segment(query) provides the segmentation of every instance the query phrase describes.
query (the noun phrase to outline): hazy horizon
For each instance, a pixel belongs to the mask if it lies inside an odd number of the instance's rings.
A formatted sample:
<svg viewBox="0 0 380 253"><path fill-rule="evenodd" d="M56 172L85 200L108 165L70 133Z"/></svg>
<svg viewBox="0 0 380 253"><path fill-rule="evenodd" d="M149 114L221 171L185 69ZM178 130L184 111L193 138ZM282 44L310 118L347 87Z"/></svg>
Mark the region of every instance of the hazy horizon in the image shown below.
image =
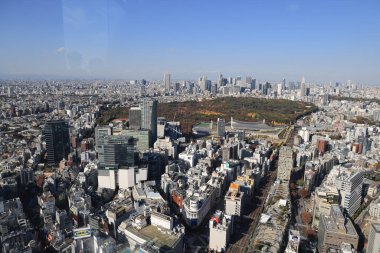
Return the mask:
<svg viewBox="0 0 380 253"><path fill-rule="evenodd" d="M380 66L380 21L377 13L380 8L380 2L372 0L361 3L352 0L344 1L246 1L242 2L220 1L182 1L168 0L148 1L144 0L136 1L111 0L103 1L81 1L67 0L49 1L5 0L0 3L0 13L5 21L0 26L3 33L0 42L0 78L33 78L37 76L64 79L136 79L161 80L165 72L171 72L173 80L196 79L205 75L214 81L220 73L226 76L251 76L259 80L283 80L296 81L305 76L307 82L315 83L344 82L350 80L354 83L380 86L380 76L376 74Z"/></svg>

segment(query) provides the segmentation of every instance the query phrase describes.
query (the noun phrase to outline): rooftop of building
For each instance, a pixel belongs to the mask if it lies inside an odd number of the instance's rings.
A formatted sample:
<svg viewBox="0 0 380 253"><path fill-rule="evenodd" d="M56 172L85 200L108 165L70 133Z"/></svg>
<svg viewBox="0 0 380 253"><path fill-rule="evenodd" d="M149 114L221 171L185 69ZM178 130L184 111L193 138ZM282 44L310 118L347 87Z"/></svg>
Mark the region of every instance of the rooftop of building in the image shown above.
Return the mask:
<svg viewBox="0 0 380 253"><path fill-rule="evenodd" d="M225 230L230 226L231 222L231 216L229 215L224 214L222 211L218 210L217 210L211 218L210 221L210 229L212 226L212 228L220 230Z"/></svg>
<svg viewBox="0 0 380 253"><path fill-rule="evenodd" d="M358 236L358 235L354 226L351 220L344 217L340 209L337 205L332 205L331 208L331 214L333 214L333 217L332 215L326 216L327 215L322 215L322 221L325 225L327 231L341 234L345 234L354 236Z"/></svg>
<svg viewBox="0 0 380 253"><path fill-rule="evenodd" d="M301 238L300 236L300 232L297 230L289 230L289 236L288 247L290 248L296 252L298 252L298 248L300 243Z"/></svg>
<svg viewBox="0 0 380 253"><path fill-rule="evenodd" d="M175 246L179 239L174 233L172 234L164 233L157 228L157 227L152 225L148 225L139 230L138 229L131 226L127 227L126 230L143 239L146 241L151 241L151 240L155 241L157 246L165 248L167 247L172 248Z"/></svg>
<svg viewBox="0 0 380 253"><path fill-rule="evenodd" d="M241 200L243 198L244 192L237 191L233 190L229 190L226 194L225 199L232 200L237 200L237 199Z"/></svg>
<svg viewBox="0 0 380 253"><path fill-rule="evenodd" d="M376 233L380 233L380 223L371 223L371 227L375 230Z"/></svg>

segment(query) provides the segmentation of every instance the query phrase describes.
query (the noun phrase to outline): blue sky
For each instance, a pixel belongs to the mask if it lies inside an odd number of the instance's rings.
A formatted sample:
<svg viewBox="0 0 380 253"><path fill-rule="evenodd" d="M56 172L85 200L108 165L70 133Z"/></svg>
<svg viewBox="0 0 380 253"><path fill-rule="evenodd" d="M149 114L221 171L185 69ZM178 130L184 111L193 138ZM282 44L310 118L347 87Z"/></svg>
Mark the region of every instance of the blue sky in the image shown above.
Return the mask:
<svg viewBox="0 0 380 253"><path fill-rule="evenodd" d="M250 75L260 80L278 81L284 77L288 80L299 80L303 74L309 82L345 81L349 79L355 82L376 85L380 85L380 4L378 0L355 1L351 0L317 0L313 1L263 0L250 1L244 0L96 0L0 0L0 72L2 76L17 75L27 76L31 75L65 77L148 79L161 79L164 72L171 72L174 79L196 79L203 74L214 80L220 72L226 76Z"/></svg>

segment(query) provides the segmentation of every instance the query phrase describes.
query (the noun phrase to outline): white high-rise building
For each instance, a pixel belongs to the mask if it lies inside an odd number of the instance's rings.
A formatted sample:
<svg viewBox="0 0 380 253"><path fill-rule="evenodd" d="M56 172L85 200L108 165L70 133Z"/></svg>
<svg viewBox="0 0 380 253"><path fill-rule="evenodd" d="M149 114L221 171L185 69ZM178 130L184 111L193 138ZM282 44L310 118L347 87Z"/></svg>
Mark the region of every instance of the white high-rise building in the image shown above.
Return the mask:
<svg viewBox="0 0 380 253"><path fill-rule="evenodd" d="M210 232L209 245L209 249L215 252L226 252L226 250L233 232L232 225L232 220L230 215L226 215L224 214L220 211L216 211L215 213L210 220L209 225Z"/></svg>
<svg viewBox="0 0 380 253"><path fill-rule="evenodd" d="M379 253L380 251L380 224L378 223L372 223L370 227L369 235L368 238L368 242L367 253Z"/></svg>
<svg viewBox="0 0 380 253"><path fill-rule="evenodd" d="M278 95L282 95L283 88L283 84L281 83L280 82L277 86L277 93Z"/></svg>
<svg viewBox="0 0 380 253"><path fill-rule="evenodd" d="M347 213L351 216L360 208L361 204L363 177L363 171L355 171L349 170L341 166L339 174L336 180L336 187L338 190L340 195L341 203L340 202L341 207L346 209Z"/></svg>
<svg viewBox="0 0 380 253"><path fill-rule="evenodd" d="M104 189L102 188L109 189L116 189L117 183L117 171L115 168L111 168L105 167L107 168L98 170L98 188Z"/></svg>
<svg viewBox="0 0 380 253"><path fill-rule="evenodd" d="M164 76L164 80L165 92L169 92L171 87L171 75L170 73L166 73Z"/></svg>
<svg viewBox="0 0 380 253"><path fill-rule="evenodd" d="M302 137L300 138L302 138L304 142L309 142L310 136L310 134L306 127L303 127L300 131L299 129L298 135Z"/></svg>
<svg viewBox="0 0 380 253"><path fill-rule="evenodd" d="M225 213L229 215L233 215L237 217L239 217L243 214L244 198L244 192L242 192L234 190L230 191L227 192L225 198Z"/></svg>
<svg viewBox="0 0 380 253"><path fill-rule="evenodd" d="M306 92L306 85L304 76L303 75L301 82L300 93L300 97L304 97Z"/></svg>

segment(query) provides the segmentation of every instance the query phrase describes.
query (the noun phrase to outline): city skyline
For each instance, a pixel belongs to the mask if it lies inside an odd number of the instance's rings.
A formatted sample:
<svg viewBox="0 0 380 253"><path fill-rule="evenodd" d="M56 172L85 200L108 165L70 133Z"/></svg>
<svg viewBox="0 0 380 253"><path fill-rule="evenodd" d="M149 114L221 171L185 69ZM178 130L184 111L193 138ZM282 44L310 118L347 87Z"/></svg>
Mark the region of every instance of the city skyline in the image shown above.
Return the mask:
<svg viewBox="0 0 380 253"><path fill-rule="evenodd" d="M291 1L241 2L232 4L226 1L193 2L163 1L126 1L112 0L101 2L77 1L30 1L2 1L0 12L6 22L0 25L3 33L0 49L2 56L0 63L0 78L83 78L162 79L164 73L170 72L174 79L196 79L201 76L207 76L214 81L221 72L224 76L253 76L258 79L273 80L299 80L303 74L311 82L324 83L349 80L370 85L380 85L380 80L377 74L380 44L376 43L380 37L379 21L376 17L379 5L378 1L368 1L364 4L359 5L354 1L325 1L311 2Z"/></svg>
<svg viewBox="0 0 380 253"><path fill-rule="evenodd" d="M0 225L1 230L0 243L1 252L120 252L144 251L153 253L164 249L168 252L251 252L255 251L296 253L305 252L377 252L376 238L380 236L379 230L372 225L380 222L380 144L380 88L357 85L352 81L339 85L309 85L307 75L296 82L280 83L259 82L250 77L233 78L220 76L216 84L204 75L196 82L164 82L170 78L168 73L157 82L143 80L27 80L0 80L0 174Z"/></svg>

